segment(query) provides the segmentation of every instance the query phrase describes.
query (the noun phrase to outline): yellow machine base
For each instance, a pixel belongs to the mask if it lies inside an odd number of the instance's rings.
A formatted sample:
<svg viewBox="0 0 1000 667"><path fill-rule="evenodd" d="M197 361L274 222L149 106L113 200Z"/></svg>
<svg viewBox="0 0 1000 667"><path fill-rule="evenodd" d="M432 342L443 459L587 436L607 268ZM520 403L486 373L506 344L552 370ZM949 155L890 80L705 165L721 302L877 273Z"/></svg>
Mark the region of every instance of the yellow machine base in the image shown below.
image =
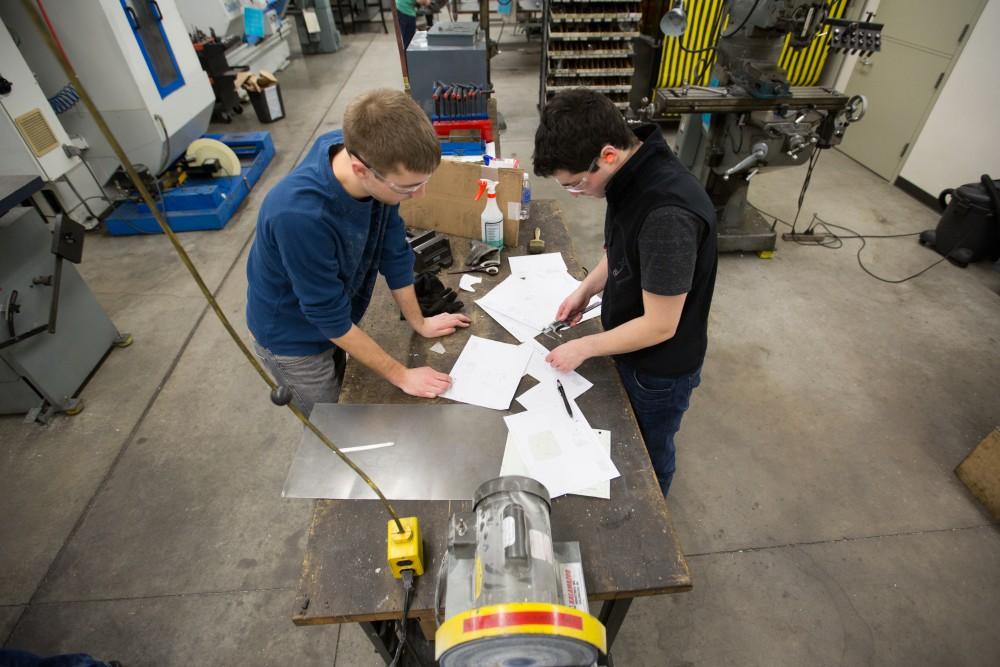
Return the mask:
<svg viewBox="0 0 1000 667"><path fill-rule="evenodd" d="M542 603L511 603L468 610L448 618L438 629L435 636L436 658L440 660L448 651L475 642L482 643L487 651L488 640L518 636L523 637L521 645L530 645L546 637L570 640L584 644L606 654L606 635L604 626L594 617L571 607Z"/></svg>

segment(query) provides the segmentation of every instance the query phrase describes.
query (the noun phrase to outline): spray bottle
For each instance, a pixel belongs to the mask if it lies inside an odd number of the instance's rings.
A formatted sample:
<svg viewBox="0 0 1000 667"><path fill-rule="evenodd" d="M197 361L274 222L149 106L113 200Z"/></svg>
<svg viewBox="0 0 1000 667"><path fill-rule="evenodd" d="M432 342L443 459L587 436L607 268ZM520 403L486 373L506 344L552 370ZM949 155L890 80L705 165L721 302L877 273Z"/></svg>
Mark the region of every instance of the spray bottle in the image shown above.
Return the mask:
<svg viewBox="0 0 1000 667"><path fill-rule="evenodd" d="M487 191L487 201L481 216L481 240L489 246L500 249L504 246L503 231L503 215L496 201L496 189L498 185L498 181L486 179L479 179L479 189L475 198L478 202L481 198L483 193Z"/></svg>

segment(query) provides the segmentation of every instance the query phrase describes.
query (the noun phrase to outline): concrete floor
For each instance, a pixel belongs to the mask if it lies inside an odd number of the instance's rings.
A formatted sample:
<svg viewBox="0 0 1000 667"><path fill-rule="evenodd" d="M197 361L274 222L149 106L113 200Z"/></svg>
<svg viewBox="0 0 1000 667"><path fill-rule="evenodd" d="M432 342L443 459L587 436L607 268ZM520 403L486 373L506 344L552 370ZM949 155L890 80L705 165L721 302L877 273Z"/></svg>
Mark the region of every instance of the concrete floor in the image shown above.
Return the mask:
<svg viewBox="0 0 1000 667"><path fill-rule="evenodd" d="M773 260L738 255L721 258L705 375L679 437L679 469L669 501L694 580L693 592L636 601L614 651L620 665L1000 665L1000 532L953 474L953 468L1000 420L1000 276L984 266L961 270L946 263L902 286L879 283L860 272L855 259L856 240L838 252L781 243ZM129 665L278 664L360 666L380 664L356 626L297 628L290 621L311 503L280 498L281 486L298 441L296 421L270 405L265 389L231 343L162 237L114 238L90 235L81 270L120 330L133 333L135 345L112 353L82 393L87 410L43 427L0 418L0 638L5 646L49 653L84 651ZM357 35L336 55L295 59L281 77L288 118L270 126L279 154L240 212L223 231L184 234L183 241L236 326L243 327L245 259L261 197L292 167L317 134L337 126L348 100L372 86L400 86L393 41L382 35ZM901 233L934 227L937 215L837 152L830 152L817 167L804 211L871 233ZM536 116L538 45L518 43L508 29L493 70L500 106L509 126L502 143L507 152L529 161ZM591 267L599 256L603 205L569 197L550 181L533 180L534 197L560 200L583 264ZM871 241L864 258L873 270L891 277L907 276L936 258L911 239ZM757 176L750 197L760 208L791 218L803 172L791 169ZM243 117L231 129L253 129L253 117Z"/></svg>

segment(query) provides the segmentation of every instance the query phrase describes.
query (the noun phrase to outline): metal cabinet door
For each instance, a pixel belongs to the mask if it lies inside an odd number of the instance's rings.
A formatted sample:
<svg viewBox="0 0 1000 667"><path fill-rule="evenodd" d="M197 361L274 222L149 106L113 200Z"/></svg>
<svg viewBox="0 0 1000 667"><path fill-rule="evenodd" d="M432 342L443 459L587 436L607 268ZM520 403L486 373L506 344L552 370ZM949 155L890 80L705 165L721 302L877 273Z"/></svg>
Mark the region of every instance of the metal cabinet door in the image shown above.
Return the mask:
<svg viewBox="0 0 1000 667"><path fill-rule="evenodd" d="M984 0L957 0L945 3L924 1L917 3L910 0L881 0L874 20L885 24L882 51L869 58L859 58L847 87L847 94L864 94L869 100L869 111L865 118L848 130L839 150L890 181L895 178L928 113L961 42L968 36L984 5Z"/></svg>
<svg viewBox="0 0 1000 667"><path fill-rule="evenodd" d="M847 95L864 94L869 100L869 109L864 118L849 128L841 145L840 150L887 180L893 179L909 145L927 112L936 91L936 84L951 62L948 57L914 48L885 38L882 51L869 58L859 59L846 90Z"/></svg>
<svg viewBox="0 0 1000 667"><path fill-rule="evenodd" d="M879 5L874 20L884 24L883 37L906 43L952 56L970 32L985 4L983 0L950 0L946 2L902 0L883 0Z"/></svg>

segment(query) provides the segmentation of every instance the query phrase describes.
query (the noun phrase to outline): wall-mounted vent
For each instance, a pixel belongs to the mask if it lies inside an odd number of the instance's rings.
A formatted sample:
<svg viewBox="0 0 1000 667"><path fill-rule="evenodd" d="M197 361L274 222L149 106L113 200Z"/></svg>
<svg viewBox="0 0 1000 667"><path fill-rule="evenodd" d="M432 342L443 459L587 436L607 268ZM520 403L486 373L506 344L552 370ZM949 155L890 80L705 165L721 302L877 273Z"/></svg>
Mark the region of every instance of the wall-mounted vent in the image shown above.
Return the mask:
<svg viewBox="0 0 1000 667"><path fill-rule="evenodd" d="M24 140L37 158L42 156L59 146L59 142L45 118L40 109L36 108L15 118L15 123Z"/></svg>

